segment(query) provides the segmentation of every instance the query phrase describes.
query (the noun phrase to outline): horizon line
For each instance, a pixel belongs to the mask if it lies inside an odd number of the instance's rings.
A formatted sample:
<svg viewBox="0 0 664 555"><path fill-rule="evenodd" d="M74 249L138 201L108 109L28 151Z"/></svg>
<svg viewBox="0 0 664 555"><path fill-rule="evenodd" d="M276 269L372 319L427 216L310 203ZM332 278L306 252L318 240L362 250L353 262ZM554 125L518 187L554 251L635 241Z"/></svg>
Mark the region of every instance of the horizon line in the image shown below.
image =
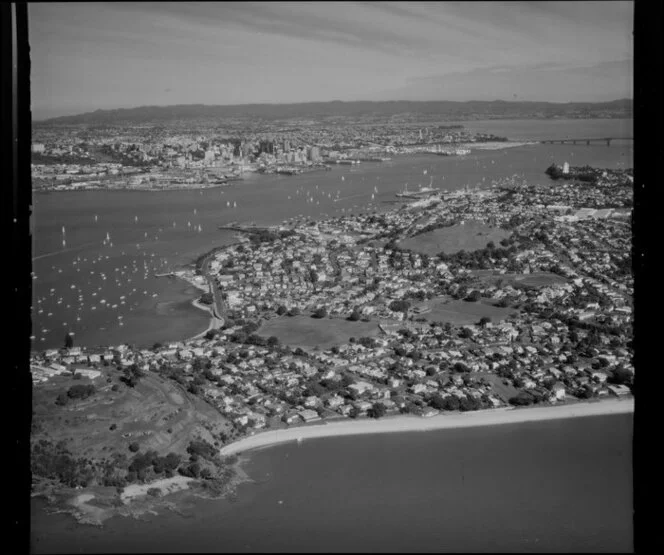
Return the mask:
<svg viewBox="0 0 664 555"><path fill-rule="evenodd" d="M540 100L506 100L502 99L486 100L447 100L443 99L421 100L336 100L291 102L259 102L235 104L215 104L193 103L139 105L130 107L110 108L101 108L72 114L36 119L32 118L33 124L63 118L80 116L102 112L125 111L150 108L163 108L196 106L207 107L226 107L230 108L260 106L286 106L320 104L330 104L334 103L341 104L364 103L382 104L393 103L409 103L420 104L436 102L444 102L460 104L471 103L495 103L499 102L510 104L550 104L557 105L582 104L606 104L623 101L635 101L630 97L623 97L610 100L600 101L568 101L564 102Z"/></svg>

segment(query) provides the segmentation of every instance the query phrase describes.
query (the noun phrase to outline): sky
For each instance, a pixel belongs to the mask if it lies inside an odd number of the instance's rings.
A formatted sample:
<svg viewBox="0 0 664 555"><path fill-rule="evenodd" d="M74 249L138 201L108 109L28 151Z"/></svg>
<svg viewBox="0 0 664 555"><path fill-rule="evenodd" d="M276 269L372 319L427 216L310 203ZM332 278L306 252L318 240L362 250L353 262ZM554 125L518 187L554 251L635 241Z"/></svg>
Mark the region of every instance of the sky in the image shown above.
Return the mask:
<svg viewBox="0 0 664 555"><path fill-rule="evenodd" d="M153 105L194 104L218 105L368 100L512 100L566 102L600 102L632 97L633 35L633 3L616 1L522 2L194 2L32 3L28 5L33 116L35 120L96 110Z"/></svg>

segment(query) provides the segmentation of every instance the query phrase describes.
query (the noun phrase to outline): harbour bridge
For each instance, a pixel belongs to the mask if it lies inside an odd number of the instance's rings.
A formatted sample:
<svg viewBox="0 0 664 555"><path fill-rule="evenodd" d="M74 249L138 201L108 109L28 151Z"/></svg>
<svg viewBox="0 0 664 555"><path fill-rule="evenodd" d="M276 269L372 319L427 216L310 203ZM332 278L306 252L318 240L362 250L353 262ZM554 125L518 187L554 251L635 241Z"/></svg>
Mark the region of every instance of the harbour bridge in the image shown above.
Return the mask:
<svg viewBox="0 0 664 555"><path fill-rule="evenodd" d="M552 139L545 139L538 141L542 144L569 144L586 143L586 145L590 145L592 143L606 143L606 145L610 147L611 141L633 141L633 137L606 137L604 138L574 138Z"/></svg>

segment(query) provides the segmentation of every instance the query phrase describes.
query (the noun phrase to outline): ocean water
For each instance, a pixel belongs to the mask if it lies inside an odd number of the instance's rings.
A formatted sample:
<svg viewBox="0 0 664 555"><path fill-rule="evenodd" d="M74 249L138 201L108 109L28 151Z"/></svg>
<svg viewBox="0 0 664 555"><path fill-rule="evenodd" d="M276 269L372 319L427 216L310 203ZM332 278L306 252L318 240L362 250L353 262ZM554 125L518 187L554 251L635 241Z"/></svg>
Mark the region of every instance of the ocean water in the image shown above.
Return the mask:
<svg viewBox="0 0 664 555"><path fill-rule="evenodd" d="M478 151L466 157L443 157L432 155L397 156L387 163L366 163L355 166L333 166L331 170L293 176L246 174L245 180L224 188L195 191L142 192L134 191L96 191L40 193L33 196L33 321L33 350L61 347L66 333L73 332L76 345L90 345L128 343L140 346L191 337L207 328L207 315L189 305L198 292L181 281L153 276L188 262L215 246L235 241L232 232L218 230L217 226L237 222L271 225L293 217L304 216L316 219L371 210L386 211L407 183L410 190L429 185L452 191L467 186L489 186L492 180L517 175L531 183L548 183L544 170L553 162L616 168L632 167L632 143L614 143L610 145L533 145L494 151ZM467 122L468 129L493 133L521 140L567 136L630 136L631 119Z"/></svg>
<svg viewBox="0 0 664 555"><path fill-rule="evenodd" d="M441 431L316 439L254 451L246 468L256 483L240 486L238 502L197 500L185 509L185 517L169 512L139 520L114 517L102 529L78 525L70 515L46 515L38 501L34 502L31 542L34 553L221 552L493 552L545 553L562 552L632 552L632 415L613 415Z"/></svg>

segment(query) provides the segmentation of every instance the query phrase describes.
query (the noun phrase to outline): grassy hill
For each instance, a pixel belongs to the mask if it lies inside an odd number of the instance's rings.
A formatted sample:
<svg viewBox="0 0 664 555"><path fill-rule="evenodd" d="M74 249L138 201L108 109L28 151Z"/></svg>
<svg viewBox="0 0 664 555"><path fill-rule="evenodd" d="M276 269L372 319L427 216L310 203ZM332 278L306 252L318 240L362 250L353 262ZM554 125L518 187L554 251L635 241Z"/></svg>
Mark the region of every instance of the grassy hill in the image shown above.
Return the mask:
<svg viewBox="0 0 664 555"><path fill-rule="evenodd" d="M265 119L285 119L299 117L352 117L376 115L389 116L400 114L436 116L453 120L499 118L603 117L631 117L633 101L629 98L600 103L573 103L486 101L382 101L378 102L364 101L344 102L340 101L282 104L255 104L220 106L198 104L163 106L150 106L96 111L77 115L59 117L41 121L34 124L73 125L83 124L94 125L111 125L121 123L141 123L204 119L208 120L245 117L259 117Z"/></svg>
<svg viewBox="0 0 664 555"><path fill-rule="evenodd" d="M232 436L230 423L211 405L187 392L177 383L152 373L144 375L132 388L121 380L123 373L112 367L103 367L101 377L76 379L69 375L57 376L33 389L32 458L33 482L45 481L66 487L122 487L134 483L144 483L182 473L189 475L191 464L198 463L193 473L197 479L206 467L203 477L220 477L224 467L217 454L223 438Z"/></svg>

